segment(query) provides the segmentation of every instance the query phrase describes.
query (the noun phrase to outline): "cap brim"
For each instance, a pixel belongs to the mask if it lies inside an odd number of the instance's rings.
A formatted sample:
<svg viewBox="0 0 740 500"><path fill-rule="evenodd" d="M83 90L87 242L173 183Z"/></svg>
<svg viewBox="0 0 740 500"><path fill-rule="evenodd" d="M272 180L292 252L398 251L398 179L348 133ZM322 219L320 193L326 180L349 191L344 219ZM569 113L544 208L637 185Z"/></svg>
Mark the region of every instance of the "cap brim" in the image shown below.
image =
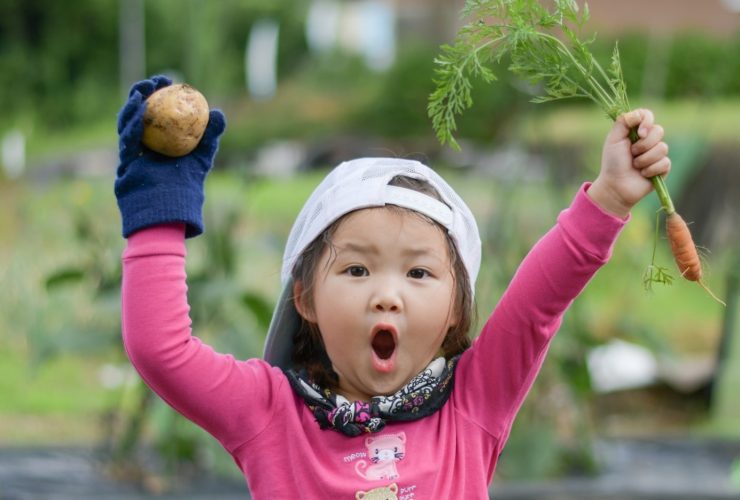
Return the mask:
<svg viewBox="0 0 740 500"><path fill-rule="evenodd" d="M263 359L272 365L284 369L292 369L292 355L294 334L299 330L302 320L295 307L293 300L293 282L291 278L283 289L276 305L265 342Z"/></svg>

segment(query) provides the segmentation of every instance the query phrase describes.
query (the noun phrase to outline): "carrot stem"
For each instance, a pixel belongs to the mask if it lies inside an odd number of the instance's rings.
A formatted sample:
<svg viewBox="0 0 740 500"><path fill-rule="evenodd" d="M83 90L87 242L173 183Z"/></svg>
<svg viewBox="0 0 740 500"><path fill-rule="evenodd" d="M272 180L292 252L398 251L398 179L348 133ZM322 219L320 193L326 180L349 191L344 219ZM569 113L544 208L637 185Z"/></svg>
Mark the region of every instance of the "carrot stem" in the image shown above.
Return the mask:
<svg viewBox="0 0 740 500"><path fill-rule="evenodd" d="M674 206L663 177L658 175L651 178L652 183L656 193L660 201L662 207L667 215L675 214L675 208Z"/></svg>

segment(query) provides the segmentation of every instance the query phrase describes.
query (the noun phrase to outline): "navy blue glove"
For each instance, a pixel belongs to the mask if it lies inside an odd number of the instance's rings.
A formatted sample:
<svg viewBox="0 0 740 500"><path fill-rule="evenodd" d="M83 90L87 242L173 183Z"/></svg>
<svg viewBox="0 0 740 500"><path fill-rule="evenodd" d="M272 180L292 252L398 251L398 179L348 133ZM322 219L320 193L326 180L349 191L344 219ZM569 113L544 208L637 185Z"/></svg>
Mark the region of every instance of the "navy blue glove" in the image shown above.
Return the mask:
<svg viewBox="0 0 740 500"><path fill-rule="evenodd" d="M188 155L174 158L159 154L145 147L141 142L144 128L143 117L146 107L146 98L158 89L171 85L172 81L165 76L156 76L151 79L138 82L131 87L128 100L118 115L119 153L119 164L114 188L122 218L122 231L124 238L145 227L171 222L184 222L186 226L186 237L197 236L204 231L202 212L205 178L212 166L214 157L218 148L218 141L226 126L225 117L221 111L215 109L210 112L208 125L198 146Z"/></svg>

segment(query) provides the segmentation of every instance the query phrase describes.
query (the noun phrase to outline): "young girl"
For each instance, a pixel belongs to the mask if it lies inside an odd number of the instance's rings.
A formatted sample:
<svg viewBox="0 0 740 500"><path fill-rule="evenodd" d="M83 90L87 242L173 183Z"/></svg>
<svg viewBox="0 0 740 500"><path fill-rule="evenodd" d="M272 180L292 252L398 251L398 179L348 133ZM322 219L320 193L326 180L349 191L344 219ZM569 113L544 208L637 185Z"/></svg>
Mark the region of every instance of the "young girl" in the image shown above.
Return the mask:
<svg viewBox="0 0 740 500"><path fill-rule="evenodd" d="M600 173L593 183L585 183L551 229L531 250L475 341L468 338L481 246L475 221L469 209L442 178L419 162L389 158L365 158L344 163L331 172L308 199L289 236L282 271L283 290L268 334L264 359L239 360L216 352L191 334L185 272L186 238L202 233L203 182L212 164L225 121L221 111L214 110L199 148L184 158L168 158L149 151L140 144L145 97L172 82L161 76L135 84L119 116L120 160L115 187L127 243L123 256L122 317L124 343L130 359L147 384L175 409L211 433L235 459L255 499L310 498L488 498L488 486L517 413L538 372L565 310L609 256L616 237L629 217L630 208L651 191L650 176L666 174L671 169L662 130L649 110L637 110L621 116L606 137ZM627 133L637 126L640 140L631 146Z"/></svg>

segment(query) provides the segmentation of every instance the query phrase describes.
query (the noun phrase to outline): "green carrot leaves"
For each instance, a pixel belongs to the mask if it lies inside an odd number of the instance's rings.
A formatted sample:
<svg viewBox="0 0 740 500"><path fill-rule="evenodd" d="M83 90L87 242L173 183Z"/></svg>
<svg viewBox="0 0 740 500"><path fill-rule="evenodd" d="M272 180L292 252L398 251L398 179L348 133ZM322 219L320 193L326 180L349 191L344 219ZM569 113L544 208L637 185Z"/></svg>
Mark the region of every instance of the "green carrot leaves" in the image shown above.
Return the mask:
<svg viewBox="0 0 740 500"><path fill-rule="evenodd" d="M460 150L454 136L457 126L457 117L474 104L471 93L474 79L481 78L488 83L497 79L491 65L501 63L505 56L510 60L508 70L542 91L531 100L536 103L575 98L585 98L593 101L614 121L631 109L623 76L618 46L614 48L610 62L606 71L592 54L589 48L596 36L582 38L582 30L590 16L587 3L580 9L577 0L548 0L549 9L537 0L467 0L461 15L469 21L459 31L453 44L443 46L439 57L435 59L436 67L434 81L436 88L429 98L428 113L439 141ZM651 263L643 278L644 286L649 289L653 283L670 284L673 279L666 268L655 265L655 244ZM669 216L676 212L662 176L653 176L651 180L665 214ZM638 139L637 130L632 129L629 138L634 144ZM703 283L699 274L698 283L713 297L721 303ZM689 279L684 268L680 268L683 276Z"/></svg>
<svg viewBox="0 0 740 500"><path fill-rule="evenodd" d="M436 59L435 80L436 89L429 98L428 112L439 141L460 149L453 135L457 128L457 117L473 105L471 94L474 79L481 77L487 83L497 79L491 65L500 63L506 55L511 62L508 69L532 85L541 86L543 94L534 98L534 103L573 98L590 98L613 120L630 109L620 63L618 48L615 47L608 74L588 50L596 35L581 40L580 34L590 15L587 4L581 9L575 0L554 0L553 10L549 10L536 0L468 0L461 14L470 21L459 31L453 44L443 46L440 56Z"/></svg>

